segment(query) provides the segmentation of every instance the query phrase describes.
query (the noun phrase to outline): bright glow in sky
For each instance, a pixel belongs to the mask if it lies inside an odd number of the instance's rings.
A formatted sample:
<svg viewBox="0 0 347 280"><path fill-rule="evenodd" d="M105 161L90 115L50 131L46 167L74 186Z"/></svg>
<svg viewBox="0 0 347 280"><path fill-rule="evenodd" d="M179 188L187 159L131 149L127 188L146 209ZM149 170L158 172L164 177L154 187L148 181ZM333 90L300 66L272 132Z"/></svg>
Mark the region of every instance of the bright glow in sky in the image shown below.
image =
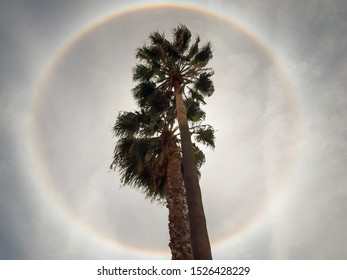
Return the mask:
<svg viewBox="0 0 347 280"><path fill-rule="evenodd" d="M133 110L131 70L135 63L134 52L154 30L165 31L170 38L170 30L180 23L186 24L193 34L212 42L214 53L213 61L215 92L206 104L207 122L217 129L215 151L206 151L207 160L202 169L201 186L214 259L345 259L347 250L345 239L347 235L346 218L346 133L347 97L345 93L347 68L346 3L336 0L328 1L248 1L234 0L175 2L133 1L125 5L123 1L61 1L20 0L6 3L7 9L0 10L0 68L0 126L1 130L0 169L0 259L169 259L167 216L167 207L149 203L137 190L120 186L119 174L108 171L115 142L111 130L119 111Z"/></svg>

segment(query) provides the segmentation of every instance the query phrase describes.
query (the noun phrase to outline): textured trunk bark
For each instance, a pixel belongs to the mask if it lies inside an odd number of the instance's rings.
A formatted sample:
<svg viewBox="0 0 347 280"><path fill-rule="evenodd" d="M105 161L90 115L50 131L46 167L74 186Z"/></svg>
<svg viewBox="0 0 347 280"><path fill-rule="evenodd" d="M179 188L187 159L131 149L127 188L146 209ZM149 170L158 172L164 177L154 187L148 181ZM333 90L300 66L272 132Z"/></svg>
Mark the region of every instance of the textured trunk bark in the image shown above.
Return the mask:
<svg viewBox="0 0 347 280"><path fill-rule="evenodd" d="M176 102L176 108L181 140L184 185L186 189L187 201L190 224L191 241L194 259L212 259L211 249L208 234L201 193L197 169L194 158L191 137L188 124L186 109L183 101L181 85L179 81L175 81L173 83Z"/></svg>
<svg viewBox="0 0 347 280"><path fill-rule="evenodd" d="M169 246L171 250L173 260L189 260L193 259L190 235L190 230L185 189L183 183L181 164L181 157L175 142L174 144L174 152L171 156L168 163L166 196L169 213L169 229L170 241Z"/></svg>

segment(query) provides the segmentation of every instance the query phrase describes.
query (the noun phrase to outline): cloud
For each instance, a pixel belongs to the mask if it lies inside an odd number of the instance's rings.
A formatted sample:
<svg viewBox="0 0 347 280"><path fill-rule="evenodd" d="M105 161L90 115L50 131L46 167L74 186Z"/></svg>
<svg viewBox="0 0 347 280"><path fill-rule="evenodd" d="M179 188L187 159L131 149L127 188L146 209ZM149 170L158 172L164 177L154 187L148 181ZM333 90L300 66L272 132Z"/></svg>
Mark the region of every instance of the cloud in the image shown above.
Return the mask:
<svg viewBox="0 0 347 280"><path fill-rule="evenodd" d="M135 65L134 52L153 30L166 30L168 37L172 27L180 22L186 23L194 34L200 34L203 40L211 40L214 47L213 61L215 94L207 100L207 121L218 130L215 151L206 151L207 161L202 170L202 184L204 202L212 243L230 238L216 248L215 258L325 258L346 258L344 239L346 232L345 220L346 176L344 170L346 159L346 94L345 16L346 5L341 1L296 2L258 1L218 1L226 10L242 12L242 17L257 27L278 56L286 56L288 70L296 78L297 92L291 92L272 61L254 41L219 19L186 10L170 9L130 14L116 19L86 35L63 56L41 88L36 87L38 73L66 34L71 34L70 26L78 26L93 14L102 13L106 6L98 10L93 0L82 6L80 1L52 3L37 1L11 2L7 12L1 11L1 36L6 39L0 50L2 65L0 106L1 154L0 169L1 191L0 258L70 258L155 258L159 256L139 252L125 247L133 246L139 249L168 251L167 210L144 199L142 194L128 187L120 188L119 175L108 170L115 141L111 129L119 110L133 110L134 104L131 98L131 69ZM299 96L301 123L293 124L297 113L290 97L292 93ZM34 88L41 90L40 101L36 100L36 112L29 111ZM40 153L33 160L29 152L33 144ZM29 138L28 132L38 136L38 142L26 142ZM27 129L37 124L37 131Z"/></svg>

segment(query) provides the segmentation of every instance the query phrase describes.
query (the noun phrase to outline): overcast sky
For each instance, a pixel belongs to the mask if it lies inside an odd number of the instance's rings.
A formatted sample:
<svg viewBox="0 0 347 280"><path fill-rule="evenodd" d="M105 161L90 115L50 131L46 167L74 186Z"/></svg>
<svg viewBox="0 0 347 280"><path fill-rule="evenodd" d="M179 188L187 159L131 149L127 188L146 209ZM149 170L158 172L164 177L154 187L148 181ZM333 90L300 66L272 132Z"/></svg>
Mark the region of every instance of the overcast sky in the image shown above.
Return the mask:
<svg viewBox="0 0 347 280"><path fill-rule="evenodd" d="M207 122L217 129L216 150L206 152L207 160L202 169L201 187L214 259L347 259L347 213L347 120L347 3L343 0L309 0L301 1L255 0L183 1L196 7L179 6L173 7L157 5L140 10L142 4L150 4L155 1L86 1L0 0L0 259L170 259L166 207L152 203L140 192L127 186L121 187L118 172L108 171L115 142L111 130L119 111L135 109L131 94L135 49L144 43L152 31L164 31L169 39L171 29L182 22L194 35L200 35L202 42L212 41L214 53L213 61L215 94L206 100ZM112 13L118 14L101 24L95 24Z"/></svg>

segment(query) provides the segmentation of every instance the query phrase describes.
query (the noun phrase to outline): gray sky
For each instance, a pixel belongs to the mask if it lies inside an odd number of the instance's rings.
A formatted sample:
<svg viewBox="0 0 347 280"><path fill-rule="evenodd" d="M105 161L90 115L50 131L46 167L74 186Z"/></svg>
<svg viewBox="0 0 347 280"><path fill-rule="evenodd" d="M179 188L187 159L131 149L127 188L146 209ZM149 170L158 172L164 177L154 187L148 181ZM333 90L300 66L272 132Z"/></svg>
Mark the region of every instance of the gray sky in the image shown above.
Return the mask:
<svg viewBox="0 0 347 280"><path fill-rule="evenodd" d="M131 80L135 49L143 44L151 31L165 31L170 39L170 29L181 23L186 24L195 37L199 33L203 42L211 40L214 51L213 61L215 92L206 104L207 122L218 130L215 151L206 151L207 161L202 170L201 186L214 259L347 259L347 246L345 241L347 234L346 216L347 112L347 51L347 4L342 0L280 1L274 0L190 1L197 9L180 6L170 8L157 5L145 10L132 10L96 26L96 22L107 15L151 1L96 1L1 0L0 6L0 259L169 259L167 220L167 208L144 199L143 194L128 187L121 187L118 174L108 170L115 141L111 129L119 111L135 109L130 90L134 85Z"/></svg>

